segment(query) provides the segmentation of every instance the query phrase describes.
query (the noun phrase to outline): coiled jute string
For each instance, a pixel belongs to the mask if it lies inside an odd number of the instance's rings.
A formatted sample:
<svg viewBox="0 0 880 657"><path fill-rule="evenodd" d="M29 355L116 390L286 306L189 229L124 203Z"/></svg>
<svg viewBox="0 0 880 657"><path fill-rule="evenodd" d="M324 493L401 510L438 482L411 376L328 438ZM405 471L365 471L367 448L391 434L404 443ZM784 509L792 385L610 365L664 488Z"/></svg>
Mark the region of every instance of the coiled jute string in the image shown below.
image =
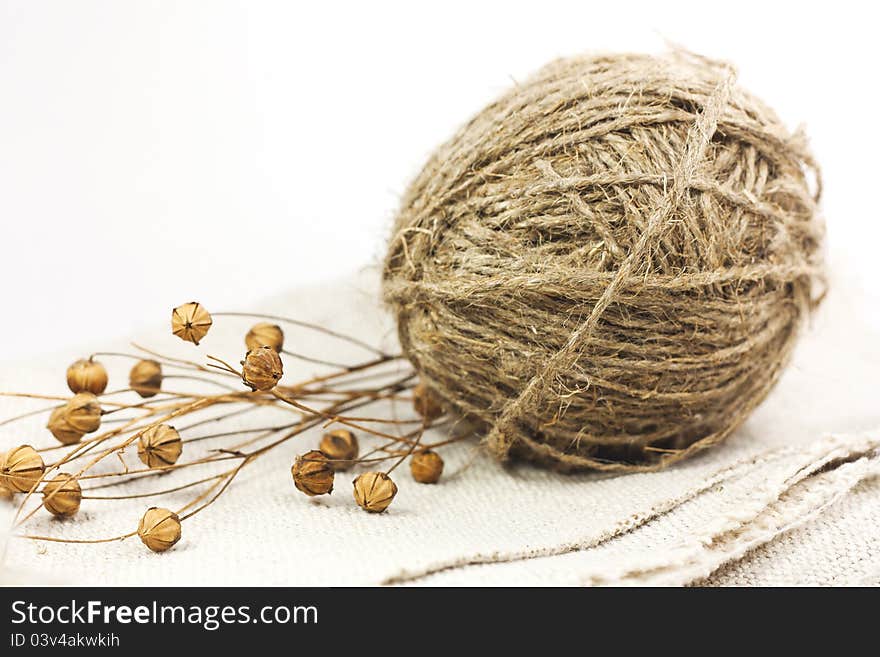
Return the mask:
<svg viewBox="0 0 880 657"><path fill-rule="evenodd" d="M401 346L427 384L449 405L481 426L490 451L501 459L516 456L564 469L643 470L661 467L722 440L742 422L771 389L788 360L802 321L822 296L822 222L818 214L819 173L801 133L790 134L771 110L736 85L732 67L687 53L675 52L659 57L636 55L581 57L556 61L479 113L432 156L403 199L384 267L384 298L396 315Z"/></svg>

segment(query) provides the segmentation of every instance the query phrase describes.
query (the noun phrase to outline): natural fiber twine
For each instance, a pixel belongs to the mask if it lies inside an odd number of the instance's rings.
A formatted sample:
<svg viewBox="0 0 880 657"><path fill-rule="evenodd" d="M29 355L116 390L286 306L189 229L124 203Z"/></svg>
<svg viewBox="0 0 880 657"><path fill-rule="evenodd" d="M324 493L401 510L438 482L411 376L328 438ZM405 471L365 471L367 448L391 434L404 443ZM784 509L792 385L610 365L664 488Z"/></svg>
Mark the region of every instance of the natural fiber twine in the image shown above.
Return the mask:
<svg viewBox="0 0 880 657"><path fill-rule="evenodd" d="M404 197L385 264L383 295L397 316L401 345L423 378L450 406L484 426L488 447L497 457L520 456L565 469L641 470L661 467L720 441L738 426L771 389L792 352L800 324L821 296L823 223L818 215L819 173L801 134L789 134L771 110L736 86L730 66L676 51L660 57L633 55L584 57L555 61L479 113L433 155Z"/></svg>

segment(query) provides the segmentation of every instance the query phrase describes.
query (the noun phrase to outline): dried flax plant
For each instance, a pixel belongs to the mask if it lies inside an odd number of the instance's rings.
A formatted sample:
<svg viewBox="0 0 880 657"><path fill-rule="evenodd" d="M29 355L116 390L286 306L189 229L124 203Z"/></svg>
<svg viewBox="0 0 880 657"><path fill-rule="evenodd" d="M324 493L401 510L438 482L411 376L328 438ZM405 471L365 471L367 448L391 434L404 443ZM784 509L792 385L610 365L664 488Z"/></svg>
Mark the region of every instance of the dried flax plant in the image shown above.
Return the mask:
<svg viewBox="0 0 880 657"><path fill-rule="evenodd" d="M377 514L388 509L398 490L390 475L408 458L414 481L434 484L441 476L444 462L436 450L460 439L452 433L432 445L422 440L427 427L449 426L444 410L430 390L417 382L415 372L401 356L389 354L356 338L291 318L230 312L210 314L199 304L191 301L172 310L172 334L198 346L218 317L260 319L245 335L246 353L238 368L213 355L204 363L168 356L133 343L133 352L97 352L67 368L67 384L73 395L68 398L32 393L0 393L6 396L52 401L53 405L3 420L1 426L40 414L47 415L47 436L52 435L58 444L44 444L38 439L0 453L0 493L9 500L21 495L13 522L15 531L28 539L74 543L104 543L138 536L148 548L158 553L173 547L181 537L182 523L204 511L226 491L245 467L277 447L317 427L325 430L319 448L298 456L290 469L294 486L308 497L332 493L337 472L364 469L353 481L353 498L363 510ZM136 529L121 535L83 539L30 534L26 523L42 509L61 519L76 515L83 500L123 503L141 501L183 491L192 492L187 502L174 510L152 505L144 511ZM353 364L336 363L285 349L283 325L292 325L356 345L370 356ZM291 384L281 383L285 357L323 366L329 372ZM127 387L108 391L108 372L99 359L133 359ZM258 409L276 408L285 417L271 426L225 427ZM410 403L414 412L408 418L369 415L369 406L388 401ZM184 482L164 486L163 475L181 470L188 474ZM201 441L215 441L203 455L187 457ZM175 381L195 382L197 393L173 389ZM134 483L138 492L113 495L112 487ZM125 455L136 452L140 464L132 467ZM209 425L218 428L206 434L195 430ZM363 454L361 441L370 441Z"/></svg>

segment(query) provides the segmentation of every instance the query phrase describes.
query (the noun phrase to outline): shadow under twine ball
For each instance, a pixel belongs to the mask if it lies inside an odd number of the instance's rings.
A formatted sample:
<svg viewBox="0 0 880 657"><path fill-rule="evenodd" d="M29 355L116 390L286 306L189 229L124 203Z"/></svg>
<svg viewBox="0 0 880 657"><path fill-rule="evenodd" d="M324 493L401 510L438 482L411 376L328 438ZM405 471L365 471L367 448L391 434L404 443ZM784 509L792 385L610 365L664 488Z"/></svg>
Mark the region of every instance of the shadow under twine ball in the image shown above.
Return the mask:
<svg viewBox="0 0 880 657"><path fill-rule="evenodd" d="M790 356L802 323L823 294L822 221L818 213L819 173L801 133L790 134L767 106L735 85L732 68L685 52L657 56L619 55L556 60L480 112L435 152L403 198L384 268L383 294L396 316L401 346L425 382L454 410L479 423L491 452L501 459L519 457L562 469L655 470L720 441L741 424L772 388Z"/></svg>

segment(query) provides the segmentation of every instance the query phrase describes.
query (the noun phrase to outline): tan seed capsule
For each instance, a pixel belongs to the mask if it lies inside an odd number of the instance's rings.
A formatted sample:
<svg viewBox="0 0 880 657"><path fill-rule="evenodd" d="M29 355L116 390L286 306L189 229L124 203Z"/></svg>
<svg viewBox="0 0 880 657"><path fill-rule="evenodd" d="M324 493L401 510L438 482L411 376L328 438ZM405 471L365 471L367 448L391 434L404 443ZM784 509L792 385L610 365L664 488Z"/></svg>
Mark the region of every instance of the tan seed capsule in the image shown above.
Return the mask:
<svg viewBox="0 0 880 657"><path fill-rule="evenodd" d="M138 534L143 543L151 550L155 552L163 552L174 546L181 539L181 523L178 515L168 509L152 507L143 516L138 527Z"/></svg>
<svg viewBox="0 0 880 657"><path fill-rule="evenodd" d="M341 471L347 469L357 457L359 452L359 446L358 441L355 435L352 431L345 429L335 429L324 434L319 445L319 449L331 462L331 464L336 471Z"/></svg>
<svg viewBox="0 0 880 657"><path fill-rule="evenodd" d="M82 359L75 362L69 366L66 373L67 383L69 389L74 393L87 392L97 395L102 394L106 389L108 382L108 375L104 366L98 361L91 359Z"/></svg>
<svg viewBox="0 0 880 657"><path fill-rule="evenodd" d="M14 493L13 489L7 484L6 477L0 474L0 499L11 499ZM2 473L6 462L6 452L0 452L0 473Z"/></svg>
<svg viewBox="0 0 880 657"><path fill-rule="evenodd" d="M31 445L22 445L7 452L5 461L0 470L0 476L4 481L7 488L14 491L23 492L29 492L43 475L45 468L42 458Z"/></svg>
<svg viewBox="0 0 880 657"><path fill-rule="evenodd" d="M243 365L242 376L243 382L254 390L265 391L272 390L283 375L283 364L278 354L271 346L262 346L248 351L245 358L241 363Z"/></svg>
<svg viewBox="0 0 880 657"><path fill-rule="evenodd" d="M67 419L66 406L62 406L53 410L48 420L47 427L56 439L63 444L67 445L74 444L80 441L84 433L71 426Z"/></svg>
<svg viewBox="0 0 880 657"><path fill-rule="evenodd" d="M154 360L140 360L132 367L129 377L129 386L143 398L147 398L155 396L160 390L163 378L161 364Z"/></svg>
<svg viewBox="0 0 880 657"><path fill-rule="evenodd" d="M97 430L100 426L102 414L101 408L97 398L93 393L78 393L65 404L62 408L65 420L74 430L84 433L90 433Z"/></svg>
<svg viewBox="0 0 880 657"><path fill-rule="evenodd" d="M363 509L372 513L380 513L386 510L396 495L398 490L395 484L387 474L379 472L369 472L361 475L354 480L354 497L358 505Z"/></svg>
<svg viewBox="0 0 880 657"><path fill-rule="evenodd" d="M436 452L429 450L424 450L413 455L410 462L411 473L414 479L420 483L431 484L435 483L439 480L443 470L444 464L443 460Z"/></svg>
<svg viewBox="0 0 880 657"><path fill-rule="evenodd" d="M61 473L45 484L43 491L43 505L49 512L58 517L70 517L76 514L80 507L82 496L81 488L76 478L69 474Z"/></svg>
<svg viewBox="0 0 880 657"><path fill-rule="evenodd" d="M419 382L413 389L413 406L416 412L420 415L427 421L432 421L442 416L444 412L442 404L434 392L423 383Z"/></svg>
<svg viewBox="0 0 880 657"><path fill-rule="evenodd" d="M171 321L172 333L184 340L198 345L200 340L207 334L212 324L212 317L198 302L188 302L173 309Z"/></svg>
<svg viewBox="0 0 880 657"><path fill-rule="evenodd" d="M139 438L138 445L138 456L143 463L150 468L157 469L174 465L182 453L183 445L181 438L175 428L164 424L148 428Z"/></svg>
<svg viewBox="0 0 880 657"><path fill-rule="evenodd" d="M323 453L315 449L297 457L291 471L294 483L297 489L309 496L314 496L332 493L334 481L334 470Z"/></svg>
<svg viewBox="0 0 880 657"><path fill-rule="evenodd" d="M269 346L279 352L283 350L284 334L281 328L277 325L265 322L261 322L253 326L248 332L245 337L245 342L248 350L253 350L263 346Z"/></svg>

